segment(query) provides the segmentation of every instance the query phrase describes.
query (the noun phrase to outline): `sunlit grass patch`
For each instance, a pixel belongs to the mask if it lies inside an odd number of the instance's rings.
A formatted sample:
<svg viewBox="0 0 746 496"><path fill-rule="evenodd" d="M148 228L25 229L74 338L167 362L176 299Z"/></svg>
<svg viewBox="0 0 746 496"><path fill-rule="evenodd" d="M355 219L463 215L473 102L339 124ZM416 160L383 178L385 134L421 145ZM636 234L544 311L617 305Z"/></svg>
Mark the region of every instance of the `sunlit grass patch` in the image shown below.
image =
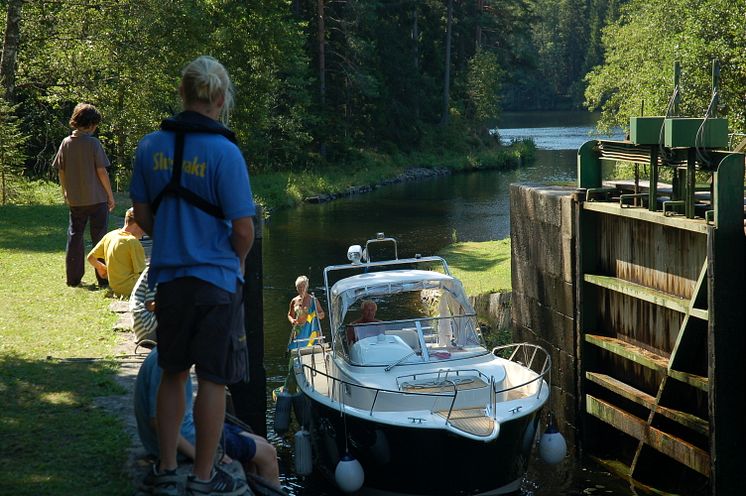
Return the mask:
<svg viewBox="0 0 746 496"><path fill-rule="evenodd" d="M66 287L64 255L68 210L59 197L56 203L0 206L0 392L3 406L0 415L0 486L13 495L67 495L131 494L131 487L123 468L130 442L119 419L95 406L94 401L97 397L124 393L112 379L117 367L115 363L101 358L111 356L118 339L111 329L116 317L107 309L112 300L106 297L106 291L95 288L93 270L88 267L82 288ZM45 191L50 192L49 186L41 186ZM74 357L90 360L68 360Z"/></svg>
<svg viewBox="0 0 746 496"><path fill-rule="evenodd" d="M510 237L503 240L480 242L460 242L450 245L438 254L447 260L451 273L462 281L468 295L472 296L480 294L512 290L511 279L511 252Z"/></svg>

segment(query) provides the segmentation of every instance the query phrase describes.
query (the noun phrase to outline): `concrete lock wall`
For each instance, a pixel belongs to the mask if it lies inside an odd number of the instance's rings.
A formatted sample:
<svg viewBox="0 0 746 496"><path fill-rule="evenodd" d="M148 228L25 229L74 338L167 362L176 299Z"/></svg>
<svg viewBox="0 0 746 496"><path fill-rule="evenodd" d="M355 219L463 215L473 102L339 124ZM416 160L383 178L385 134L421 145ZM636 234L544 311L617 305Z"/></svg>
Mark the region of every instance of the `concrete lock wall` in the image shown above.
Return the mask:
<svg viewBox="0 0 746 496"><path fill-rule="evenodd" d="M575 266L575 241L574 224L576 203L571 199L575 188L525 184L512 184L510 191L510 214L512 257L512 313L514 341L535 343L545 348L552 357L550 410L555 414L558 426L565 436L570 450L574 451L577 435L577 409L578 401L576 353L577 335L574 316L575 302L574 270Z"/></svg>

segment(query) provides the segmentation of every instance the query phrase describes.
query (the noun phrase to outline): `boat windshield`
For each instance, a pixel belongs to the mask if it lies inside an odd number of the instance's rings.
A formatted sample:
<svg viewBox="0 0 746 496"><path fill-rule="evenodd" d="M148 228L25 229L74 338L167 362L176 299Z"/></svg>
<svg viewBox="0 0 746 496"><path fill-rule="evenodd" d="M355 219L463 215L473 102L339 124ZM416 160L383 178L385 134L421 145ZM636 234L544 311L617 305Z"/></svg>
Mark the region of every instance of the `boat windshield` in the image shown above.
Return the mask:
<svg viewBox="0 0 746 496"><path fill-rule="evenodd" d="M472 307L463 307L464 300L445 288L426 289L383 295L378 294L375 299L362 298L350 306L346 317L336 331L335 348L353 365L391 366L449 360L487 353ZM369 308L364 308L372 303L376 307L372 316Z"/></svg>

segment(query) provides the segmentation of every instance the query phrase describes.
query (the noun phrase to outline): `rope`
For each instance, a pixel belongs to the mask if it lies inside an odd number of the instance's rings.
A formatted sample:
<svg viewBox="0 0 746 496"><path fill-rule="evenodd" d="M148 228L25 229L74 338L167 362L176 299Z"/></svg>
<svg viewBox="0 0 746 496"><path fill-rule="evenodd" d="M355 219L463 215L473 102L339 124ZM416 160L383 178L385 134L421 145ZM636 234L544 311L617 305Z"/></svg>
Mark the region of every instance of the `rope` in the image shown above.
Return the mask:
<svg viewBox="0 0 746 496"><path fill-rule="evenodd" d="M668 153L664 145L664 139L665 119L671 117L674 106L680 92L679 86L676 85L667 105L664 119L659 132L659 155L663 158L665 163L669 162L673 158Z"/></svg>
<svg viewBox="0 0 746 496"><path fill-rule="evenodd" d="M709 153L707 153L702 145L704 138L704 128L708 119L713 118L716 103L719 99L719 91L714 88L711 98L701 124L700 125L695 136L695 150L698 161L702 164L710 165L711 158Z"/></svg>

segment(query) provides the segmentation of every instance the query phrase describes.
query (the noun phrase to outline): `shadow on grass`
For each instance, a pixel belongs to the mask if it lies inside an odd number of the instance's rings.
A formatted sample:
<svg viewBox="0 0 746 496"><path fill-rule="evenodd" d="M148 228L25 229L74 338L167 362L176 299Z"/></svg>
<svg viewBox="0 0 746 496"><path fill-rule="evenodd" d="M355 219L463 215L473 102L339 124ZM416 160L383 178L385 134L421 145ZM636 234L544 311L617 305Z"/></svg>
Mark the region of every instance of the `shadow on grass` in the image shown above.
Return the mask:
<svg viewBox="0 0 746 496"><path fill-rule="evenodd" d="M66 230L68 222L68 209L66 205L7 205L0 207L0 248L11 250L38 252L55 252L64 251L66 240Z"/></svg>
<svg viewBox="0 0 746 496"><path fill-rule="evenodd" d="M0 451L0 485L8 494L21 495L62 494L90 495L99 494L126 494L130 484L122 471L129 442L120 421L93 405L93 398L123 392L112 380L114 369L113 363L101 361L75 361L30 359L13 354L0 356L0 395L4 399L0 417L0 437L3 447Z"/></svg>
<svg viewBox="0 0 746 496"><path fill-rule="evenodd" d="M465 272L485 272L505 262L510 260L510 256L488 256L483 253L464 252L457 250L452 250L447 252L445 256L450 267L453 267Z"/></svg>

